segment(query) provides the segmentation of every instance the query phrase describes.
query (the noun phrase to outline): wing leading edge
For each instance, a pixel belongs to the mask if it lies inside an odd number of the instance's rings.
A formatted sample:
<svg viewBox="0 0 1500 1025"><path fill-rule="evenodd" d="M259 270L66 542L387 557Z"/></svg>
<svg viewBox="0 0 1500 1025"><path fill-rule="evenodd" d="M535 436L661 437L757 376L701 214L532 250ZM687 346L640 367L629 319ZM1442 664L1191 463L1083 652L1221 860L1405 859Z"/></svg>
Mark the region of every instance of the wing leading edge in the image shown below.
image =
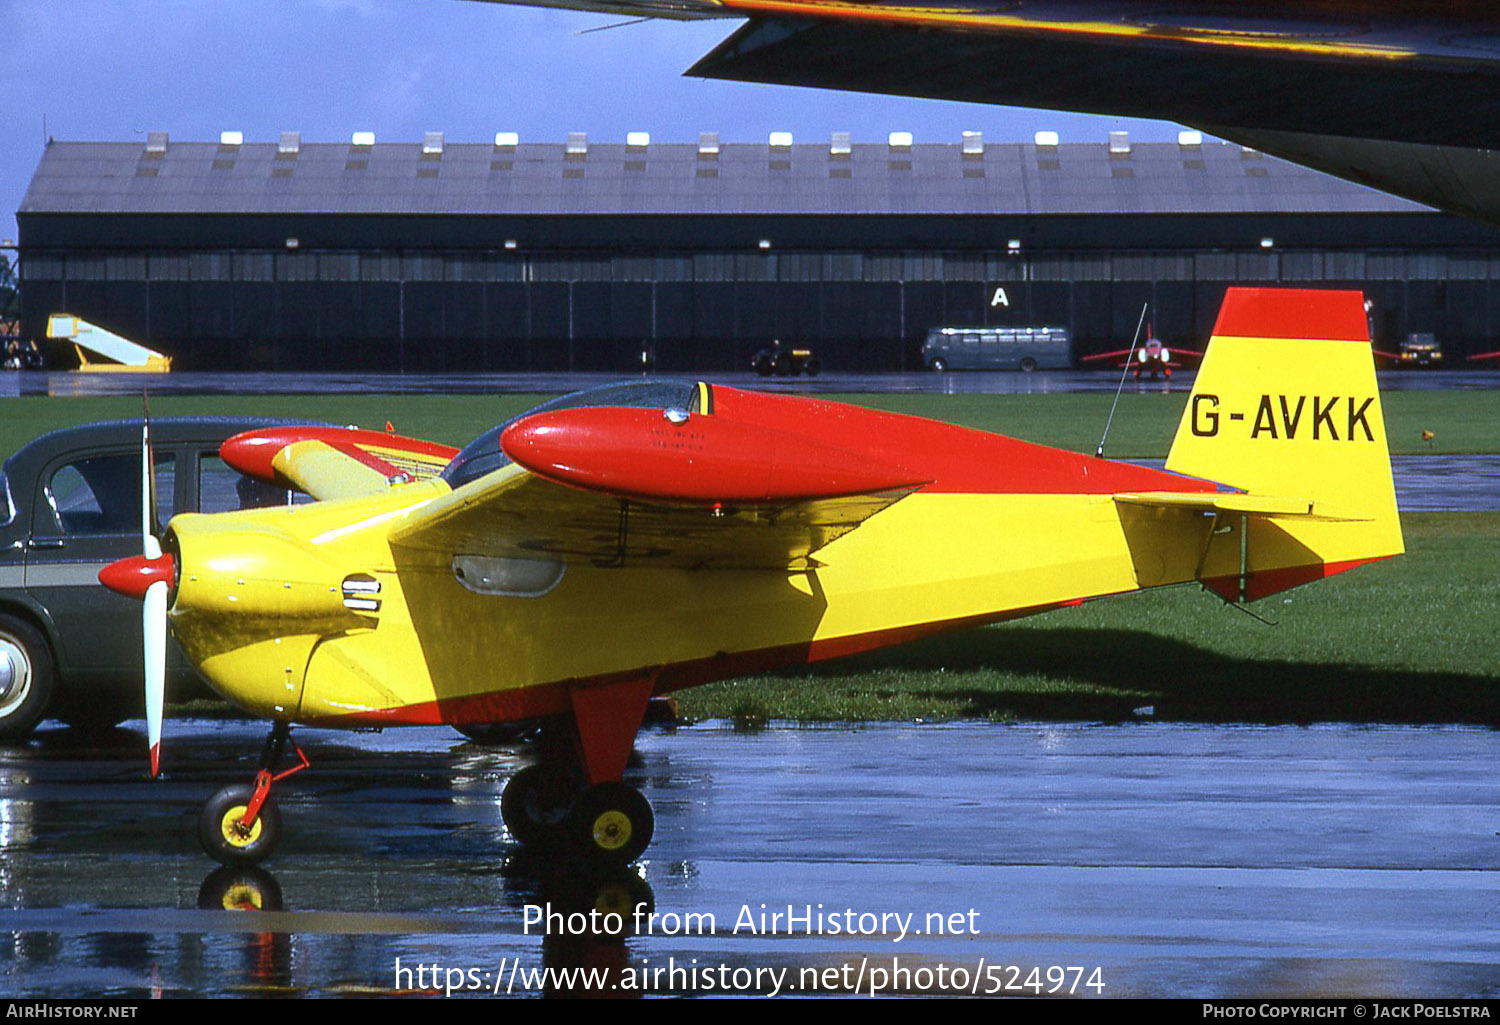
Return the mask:
<svg viewBox="0 0 1500 1025"><path fill-rule="evenodd" d="M219 450L223 460L241 473L280 486L291 486L321 501L382 493L395 484L428 479L439 475L458 450L440 444L369 430L311 425L270 428L244 433L227 440Z"/></svg>

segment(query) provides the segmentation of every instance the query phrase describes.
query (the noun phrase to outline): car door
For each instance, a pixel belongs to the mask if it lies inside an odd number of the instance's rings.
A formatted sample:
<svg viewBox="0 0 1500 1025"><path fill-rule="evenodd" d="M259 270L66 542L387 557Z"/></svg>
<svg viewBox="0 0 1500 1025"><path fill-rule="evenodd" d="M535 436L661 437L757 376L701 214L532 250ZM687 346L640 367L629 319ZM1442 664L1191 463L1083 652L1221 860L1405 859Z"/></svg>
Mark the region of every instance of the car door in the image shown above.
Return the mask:
<svg viewBox="0 0 1500 1025"><path fill-rule="evenodd" d="M52 621L60 672L65 676L123 672L139 675L141 663L141 604L100 587L96 574L106 563L141 552L140 447L115 446L72 451L48 462L36 481L30 537L26 543L25 588ZM166 523L177 507L178 452L158 450L154 459L158 523ZM185 664L180 652L173 650L169 664L179 668Z"/></svg>

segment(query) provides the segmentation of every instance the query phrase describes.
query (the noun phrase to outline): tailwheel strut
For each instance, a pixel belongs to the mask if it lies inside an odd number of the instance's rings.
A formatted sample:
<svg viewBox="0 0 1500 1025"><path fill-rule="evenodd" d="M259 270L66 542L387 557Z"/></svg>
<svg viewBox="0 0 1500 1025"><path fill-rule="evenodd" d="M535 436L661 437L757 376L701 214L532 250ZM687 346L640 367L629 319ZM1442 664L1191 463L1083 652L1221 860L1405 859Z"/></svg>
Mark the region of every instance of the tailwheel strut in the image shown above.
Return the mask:
<svg viewBox="0 0 1500 1025"><path fill-rule="evenodd" d="M218 791L206 803L199 817L199 839L206 853L223 865L253 865L269 857L279 842L281 831L280 813L271 791L273 785L309 767L309 761L297 745L290 744L299 762L279 773L274 770L289 743L290 724L278 721L273 727L262 753L260 767L252 785L233 784Z"/></svg>

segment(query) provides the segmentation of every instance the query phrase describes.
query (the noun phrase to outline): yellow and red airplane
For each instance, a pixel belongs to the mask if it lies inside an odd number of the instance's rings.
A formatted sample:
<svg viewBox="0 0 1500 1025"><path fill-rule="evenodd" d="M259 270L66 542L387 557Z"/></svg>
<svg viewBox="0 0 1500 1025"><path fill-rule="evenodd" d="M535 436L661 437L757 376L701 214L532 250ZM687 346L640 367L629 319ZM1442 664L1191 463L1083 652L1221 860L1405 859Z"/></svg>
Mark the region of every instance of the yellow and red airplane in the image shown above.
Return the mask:
<svg viewBox="0 0 1500 1025"><path fill-rule="evenodd" d="M280 829L270 791L307 759L279 772L291 723L356 727L545 720L539 763L514 775L502 795L503 820L522 843L561 839L597 861L623 863L641 855L653 832L651 807L621 776L650 697L738 674L834 657L1140 589L1195 581L1233 603L1255 600L1404 550L1360 293L1232 289L1229 293L1163 471L1074 454L967 428L836 403L687 382L641 380L561 397L482 435L461 451L366 430L283 426L231 438L222 456L245 474L306 490L317 502L172 519L159 545L147 531L145 552L100 573L108 587L147 599L148 709L154 765L160 737L162 651L167 627L221 695L274 723L255 785L225 788L206 807L200 825L205 848L223 862L254 862L270 854Z"/></svg>

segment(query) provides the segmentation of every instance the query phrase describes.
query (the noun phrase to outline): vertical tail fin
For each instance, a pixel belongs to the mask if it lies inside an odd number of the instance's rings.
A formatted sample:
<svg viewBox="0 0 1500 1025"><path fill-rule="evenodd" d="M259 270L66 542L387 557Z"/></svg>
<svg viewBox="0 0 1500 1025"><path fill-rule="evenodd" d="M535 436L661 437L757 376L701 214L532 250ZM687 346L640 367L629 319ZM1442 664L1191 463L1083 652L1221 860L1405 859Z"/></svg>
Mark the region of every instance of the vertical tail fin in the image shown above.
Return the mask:
<svg viewBox="0 0 1500 1025"><path fill-rule="evenodd" d="M1204 565L1203 582L1228 598L1231 585L1235 595L1251 599L1403 551L1387 444L1361 292L1232 288L1228 292L1166 464L1167 469L1241 489L1252 495L1306 499L1313 514L1246 517L1247 537L1234 539L1235 553L1217 544Z"/></svg>

